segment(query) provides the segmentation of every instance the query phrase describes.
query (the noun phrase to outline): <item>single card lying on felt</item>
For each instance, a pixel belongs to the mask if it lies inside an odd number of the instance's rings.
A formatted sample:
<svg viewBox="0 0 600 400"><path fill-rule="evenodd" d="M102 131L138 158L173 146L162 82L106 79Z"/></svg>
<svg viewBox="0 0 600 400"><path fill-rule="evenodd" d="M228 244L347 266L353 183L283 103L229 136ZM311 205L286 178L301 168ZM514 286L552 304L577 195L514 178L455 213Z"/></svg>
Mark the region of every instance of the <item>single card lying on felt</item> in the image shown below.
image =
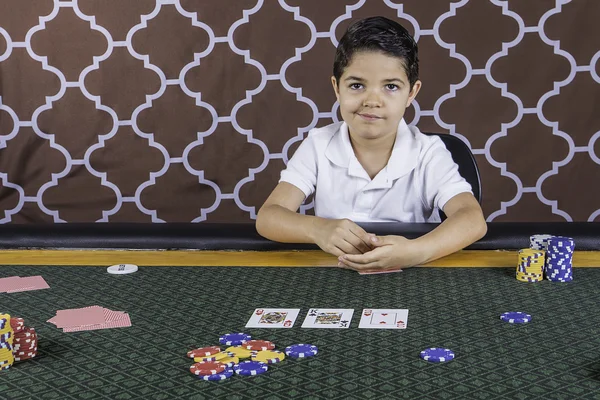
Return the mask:
<svg viewBox="0 0 600 400"><path fill-rule="evenodd" d="M406 329L409 309L364 309L360 321L359 328L384 329Z"/></svg>
<svg viewBox="0 0 600 400"><path fill-rule="evenodd" d="M314 308L309 310L305 319L302 325L302 328L327 328L332 329L349 328L354 310L352 309L316 309Z"/></svg>
<svg viewBox="0 0 600 400"><path fill-rule="evenodd" d="M18 292L35 290L46 289L50 288L46 281L45 281L43 277L38 275L38 276L23 277L13 276L15 277L0 278L0 293L14 293Z"/></svg>
<svg viewBox="0 0 600 400"><path fill-rule="evenodd" d="M300 309L275 309L265 308L263 309L256 309L246 325L246 328L292 328L299 313Z"/></svg>
<svg viewBox="0 0 600 400"><path fill-rule="evenodd" d="M119 311L115 311L98 306L91 306L82 308L63 310L57 310L56 316L46 321L54 324L59 328L63 328L63 332L75 332L79 331L105 329L131 326L131 321L129 315L125 312Z"/></svg>

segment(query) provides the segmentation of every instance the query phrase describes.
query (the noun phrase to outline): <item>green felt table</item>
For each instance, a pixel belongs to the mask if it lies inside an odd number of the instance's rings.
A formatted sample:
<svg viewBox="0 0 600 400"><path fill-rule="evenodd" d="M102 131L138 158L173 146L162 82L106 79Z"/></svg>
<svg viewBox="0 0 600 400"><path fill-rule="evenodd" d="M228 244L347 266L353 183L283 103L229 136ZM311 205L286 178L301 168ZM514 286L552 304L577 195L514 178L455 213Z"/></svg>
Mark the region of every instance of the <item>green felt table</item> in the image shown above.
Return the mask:
<svg viewBox="0 0 600 400"><path fill-rule="evenodd" d="M39 336L39 356L16 364L11 369L0 373L0 399L65 399L449 399L600 399L600 268L575 269L572 283L520 283L514 279L514 268L413 268L397 274L365 276L335 268L219 267L141 267L137 274L118 276L106 274L106 268L85 266L0 266L0 277L43 275L51 289L0 295L0 311L25 318L27 326L35 327ZM186 352L196 347L217 345L220 334L245 331L257 339L272 340L280 350L293 343L309 343L319 346L319 355L310 359L288 359L272 367L267 374L253 377L234 376L223 382L204 382L190 373ZM133 327L65 334L47 321L57 310L97 305L130 313ZM404 330L357 329L362 308L409 308L408 327ZM246 323L255 308L301 308L300 315L292 329L244 329ZM304 329L300 327L310 307L356 309L349 329ZM444 364L431 364L418 358L421 350L428 347L446 347L455 351L456 359ZM524 311L534 316L529 324L513 325L501 321L498 316L505 311Z"/></svg>

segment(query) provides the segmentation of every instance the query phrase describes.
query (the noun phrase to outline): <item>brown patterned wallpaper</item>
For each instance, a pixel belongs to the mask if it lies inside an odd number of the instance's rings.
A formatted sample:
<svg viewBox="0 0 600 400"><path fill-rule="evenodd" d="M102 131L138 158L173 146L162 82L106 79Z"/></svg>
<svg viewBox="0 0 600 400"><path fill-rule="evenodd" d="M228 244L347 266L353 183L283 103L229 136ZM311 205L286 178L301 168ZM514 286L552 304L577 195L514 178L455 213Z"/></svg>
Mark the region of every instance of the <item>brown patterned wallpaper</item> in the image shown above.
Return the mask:
<svg viewBox="0 0 600 400"><path fill-rule="evenodd" d="M397 19L415 35L420 48L422 91L404 119L424 131L443 132L461 137L475 153L482 176L484 210L488 221L600 221L600 23L600 0L404 0L74 0L0 0L0 223L75 222L249 222L277 182L280 171L310 129L340 119L330 80L335 46L350 21L375 14ZM300 212L310 212L312 205L309 200Z"/></svg>

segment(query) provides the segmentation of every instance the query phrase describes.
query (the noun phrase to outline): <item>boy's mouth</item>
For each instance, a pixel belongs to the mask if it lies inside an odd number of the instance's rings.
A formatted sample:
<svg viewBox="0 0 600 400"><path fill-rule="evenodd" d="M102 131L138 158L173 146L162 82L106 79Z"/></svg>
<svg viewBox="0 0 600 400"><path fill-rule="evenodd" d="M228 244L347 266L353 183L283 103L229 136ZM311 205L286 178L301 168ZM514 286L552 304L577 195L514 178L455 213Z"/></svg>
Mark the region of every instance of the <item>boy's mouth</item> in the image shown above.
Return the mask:
<svg viewBox="0 0 600 400"><path fill-rule="evenodd" d="M358 113L359 116L363 119L369 121L374 121L378 120L383 118L377 115L365 113Z"/></svg>

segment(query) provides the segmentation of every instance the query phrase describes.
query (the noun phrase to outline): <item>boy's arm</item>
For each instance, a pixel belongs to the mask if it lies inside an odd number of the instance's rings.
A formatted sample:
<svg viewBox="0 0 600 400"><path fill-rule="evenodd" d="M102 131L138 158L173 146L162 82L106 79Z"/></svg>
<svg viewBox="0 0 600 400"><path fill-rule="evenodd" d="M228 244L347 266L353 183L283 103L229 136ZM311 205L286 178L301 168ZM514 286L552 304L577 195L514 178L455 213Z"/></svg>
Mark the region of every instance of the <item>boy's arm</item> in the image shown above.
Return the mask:
<svg viewBox="0 0 600 400"><path fill-rule="evenodd" d="M296 212L304 200L305 196L303 192L292 184L285 182L280 182L260 209L257 215L256 224L256 229L260 235L270 240L287 243L314 243L313 232L317 217L303 215Z"/></svg>
<svg viewBox="0 0 600 400"><path fill-rule="evenodd" d="M259 211L256 220L256 229L261 236L274 241L289 243L315 243L326 252L338 256L345 253L354 254L361 254L373 249L369 243L371 236L358 225L347 219L339 220L329 219L312 216L303 215L296 212L305 198L305 194L298 187L286 182L280 182L271 194Z"/></svg>
<svg viewBox="0 0 600 400"><path fill-rule="evenodd" d="M448 218L432 231L418 238L413 241L421 250L424 259L421 263L426 263L437 259L462 249L482 238L487 233L487 227L481 207L475 198L471 193L460 193L449 200L445 205L443 209Z"/></svg>
<svg viewBox="0 0 600 400"><path fill-rule="evenodd" d="M484 236L487 231L487 226L480 206L471 193L460 193L449 200L443 208L448 218L431 232L416 239L410 240L404 237L392 235L375 237L372 244L377 248L369 252L360 255L346 254L339 257L339 261L346 267L361 271L402 268L425 264L464 248Z"/></svg>

